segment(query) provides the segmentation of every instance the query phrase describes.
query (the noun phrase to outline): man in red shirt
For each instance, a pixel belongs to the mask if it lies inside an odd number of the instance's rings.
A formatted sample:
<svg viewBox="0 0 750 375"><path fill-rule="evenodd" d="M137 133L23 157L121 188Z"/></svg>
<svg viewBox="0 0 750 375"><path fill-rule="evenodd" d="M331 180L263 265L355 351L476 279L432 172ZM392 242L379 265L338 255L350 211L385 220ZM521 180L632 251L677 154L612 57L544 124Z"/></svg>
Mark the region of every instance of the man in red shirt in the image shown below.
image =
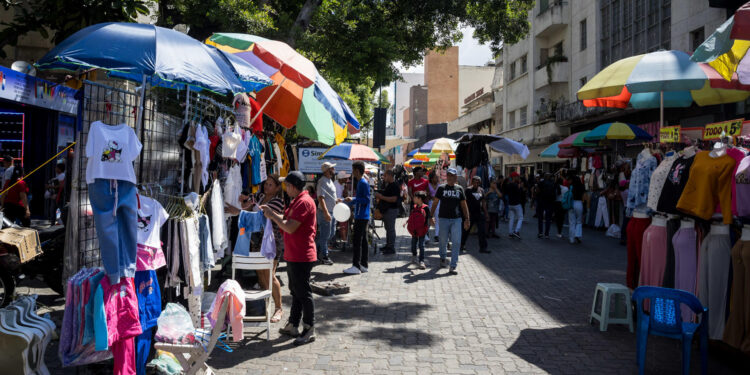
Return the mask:
<svg viewBox="0 0 750 375"><path fill-rule="evenodd" d="M316 204L304 188L306 183L304 175L298 171L292 171L281 181L285 183L285 190L292 200L282 216L266 206L260 206L265 216L277 224L283 233L284 247L284 257L287 262L287 270L292 300L292 305L288 323L279 332L296 338L294 345L306 344L315 340L314 327L314 306L310 281L311 271L317 259L315 240L316 230ZM302 333L298 328L301 319L304 323Z"/></svg>
<svg viewBox="0 0 750 375"><path fill-rule="evenodd" d="M408 182L407 186L408 186L409 195L413 200L414 193L418 191L424 191L428 192L428 185L429 183L427 179L423 177L425 171L421 167L417 167L413 169L414 178Z"/></svg>

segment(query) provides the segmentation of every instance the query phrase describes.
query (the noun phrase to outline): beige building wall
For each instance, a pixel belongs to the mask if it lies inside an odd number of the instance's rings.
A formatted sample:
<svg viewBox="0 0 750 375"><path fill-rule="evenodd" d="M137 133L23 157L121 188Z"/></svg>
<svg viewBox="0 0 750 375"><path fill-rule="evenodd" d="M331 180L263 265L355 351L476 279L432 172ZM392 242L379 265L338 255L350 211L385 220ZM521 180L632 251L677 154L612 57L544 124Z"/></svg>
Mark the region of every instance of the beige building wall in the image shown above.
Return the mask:
<svg viewBox="0 0 750 375"><path fill-rule="evenodd" d="M458 66L459 78L458 105L461 109L466 103L464 102L467 97L481 89L483 89L483 93L491 92L493 79L495 74L495 66ZM462 113L466 111L461 110Z"/></svg>
<svg viewBox="0 0 750 375"><path fill-rule="evenodd" d="M407 138L412 136L410 126L410 113L409 106L402 111L401 120L402 118L402 132L403 136Z"/></svg>
<svg viewBox="0 0 750 375"><path fill-rule="evenodd" d="M459 76L458 59L459 51L457 46L453 46L442 52L428 51L425 57L425 83L428 89L428 103L427 107L428 113L427 120L427 124L446 123L457 118L459 111Z"/></svg>

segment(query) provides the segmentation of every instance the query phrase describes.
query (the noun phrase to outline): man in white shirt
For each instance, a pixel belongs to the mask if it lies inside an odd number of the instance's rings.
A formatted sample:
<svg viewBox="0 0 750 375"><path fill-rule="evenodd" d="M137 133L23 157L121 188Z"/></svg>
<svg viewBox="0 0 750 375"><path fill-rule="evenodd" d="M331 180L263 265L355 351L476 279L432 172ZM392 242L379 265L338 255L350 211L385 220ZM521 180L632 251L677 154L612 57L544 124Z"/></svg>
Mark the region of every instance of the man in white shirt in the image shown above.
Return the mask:
<svg viewBox="0 0 750 375"><path fill-rule="evenodd" d="M342 199L343 199L343 194L345 187L346 183L346 179L350 176L345 172L343 171L339 171L337 175L337 179L334 183L335 189L336 187L336 192L337 198Z"/></svg>
<svg viewBox="0 0 750 375"><path fill-rule="evenodd" d="M335 221L333 218L333 209L337 201L337 191L332 179L335 177L335 164L328 162L324 162L321 166L322 175L318 181L316 191L318 203L317 208L317 215L318 233L316 241L319 263L327 265L333 264L328 255L328 242L335 232Z"/></svg>

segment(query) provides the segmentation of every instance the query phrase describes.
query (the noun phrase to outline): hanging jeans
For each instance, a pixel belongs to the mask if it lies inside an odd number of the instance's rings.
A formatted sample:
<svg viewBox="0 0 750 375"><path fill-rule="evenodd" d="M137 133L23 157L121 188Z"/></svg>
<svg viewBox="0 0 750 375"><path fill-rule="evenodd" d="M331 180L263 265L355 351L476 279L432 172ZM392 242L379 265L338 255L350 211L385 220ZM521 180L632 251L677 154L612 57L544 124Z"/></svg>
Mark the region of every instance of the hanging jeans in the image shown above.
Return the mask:
<svg viewBox="0 0 750 375"><path fill-rule="evenodd" d="M603 224L606 229L610 226L608 209L607 206L607 200L605 196L601 195L598 199L598 206L596 211L596 215L594 225L594 227L599 228Z"/></svg>
<svg viewBox="0 0 750 375"><path fill-rule="evenodd" d="M457 266L459 254L460 253L458 246L461 242L463 218L439 218L440 225L441 229L439 237L439 254L441 260L447 258L447 248L448 238L453 244L453 248L451 254L451 267L454 268Z"/></svg>
<svg viewBox="0 0 750 375"><path fill-rule="evenodd" d="M579 200L573 200L572 208L568 210L569 224L569 240L572 244L575 240L575 238L582 238L583 202Z"/></svg>
<svg viewBox="0 0 750 375"><path fill-rule="evenodd" d="M522 205L518 204L520 205L515 205L509 206L509 223L508 221L509 234L520 232L522 226L523 220L523 210Z"/></svg>
<svg viewBox="0 0 750 375"><path fill-rule="evenodd" d="M329 255L328 242L331 238L335 232L335 221L333 218L331 212L331 221L327 221L324 214L320 211L318 211L316 220L318 225L318 230L316 238L316 242L318 259L327 259Z"/></svg>
<svg viewBox="0 0 750 375"><path fill-rule="evenodd" d="M98 179L88 186L90 200L92 208L102 261L106 272L112 284L118 284L121 277L134 277L136 269L137 243L137 208L136 189L134 184L128 181Z"/></svg>
<svg viewBox="0 0 750 375"><path fill-rule="evenodd" d="M486 228L485 218L481 215L477 215L470 218L470 225L472 226L467 229L469 230L463 230L461 240L461 248L465 250L465 244L469 236L472 227L476 226L479 244L480 251L484 251L487 249Z"/></svg>
<svg viewBox="0 0 750 375"><path fill-rule="evenodd" d="M554 210L554 202L545 202L539 201L537 204L537 212L538 226L538 234L543 234L549 236L550 229Z"/></svg>

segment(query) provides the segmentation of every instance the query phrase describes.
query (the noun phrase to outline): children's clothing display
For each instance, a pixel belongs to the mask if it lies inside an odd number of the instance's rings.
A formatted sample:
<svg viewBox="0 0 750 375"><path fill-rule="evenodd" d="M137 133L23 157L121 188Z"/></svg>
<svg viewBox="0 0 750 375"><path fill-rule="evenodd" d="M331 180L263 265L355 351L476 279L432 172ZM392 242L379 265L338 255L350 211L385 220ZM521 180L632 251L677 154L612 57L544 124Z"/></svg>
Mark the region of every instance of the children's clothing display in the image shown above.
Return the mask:
<svg viewBox="0 0 750 375"><path fill-rule="evenodd" d="M118 283L121 277L131 278L135 276L137 251L137 202L135 185L129 181L97 179L94 183L90 184L88 190L92 209L102 262L110 280L114 284Z"/></svg>
<svg viewBox="0 0 750 375"><path fill-rule="evenodd" d="M212 325L225 323L217 321L220 307L224 300L228 298L229 302L227 312L227 319L231 327L233 340L236 342L242 341L244 337L243 328L243 319L246 310L245 301L245 293L239 284L234 280L228 279L221 284L214 300L208 313L208 317Z"/></svg>
<svg viewBox="0 0 750 375"><path fill-rule="evenodd" d="M86 179L87 184L92 184L97 179L128 181L133 184L137 183L132 163L137 158L141 151L142 145L131 128L126 124L113 126L97 121L91 124L85 149L85 154L87 158Z"/></svg>
<svg viewBox="0 0 750 375"><path fill-rule="evenodd" d="M168 219L168 215L166 211L159 202L151 198L143 196L139 196L140 207L137 213L137 242L138 246L136 271L154 270L162 267L166 265L165 258L162 249L162 244L160 236L162 226Z"/></svg>

